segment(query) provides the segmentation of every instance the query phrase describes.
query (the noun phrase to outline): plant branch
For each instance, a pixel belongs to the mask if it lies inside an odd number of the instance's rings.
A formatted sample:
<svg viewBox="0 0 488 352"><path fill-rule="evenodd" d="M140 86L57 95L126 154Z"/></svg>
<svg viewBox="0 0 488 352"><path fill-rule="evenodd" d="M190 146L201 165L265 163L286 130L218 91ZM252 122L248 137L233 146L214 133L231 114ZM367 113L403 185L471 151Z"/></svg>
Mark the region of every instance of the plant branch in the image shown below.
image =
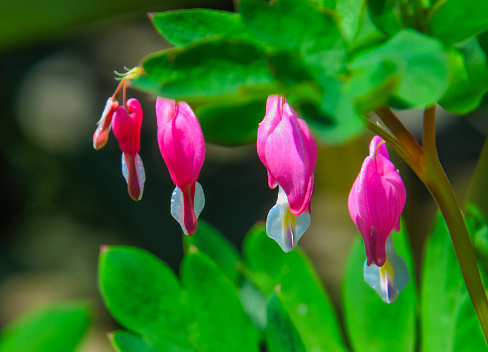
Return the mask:
<svg viewBox="0 0 488 352"><path fill-rule="evenodd" d="M436 110L436 106L434 105L429 107L424 110L423 131L422 141L423 153L423 159L424 169L426 164L430 164L437 161L438 163L438 156L436 144L435 124Z"/></svg>
<svg viewBox="0 0 488 352"><path fill-rule="evenodd" d="M379 136L389 144L402 158L412 169L413 167L412 163L408 156L405 152L402 147L396 139L396 138L378 124L375 123L368 119L369 118L363 117L366 123L366 127L374 133Z"/></svg>
<svg viewBox="0 0 488 352"><path fill-rule="evenodd" d="M475 255L460 207L448 178L439 160L436 146L435 135L435 105L425 109L424 114L423 147L424 159L424 172L423 177L419 176L426 186L436 201L443 215L450 233L451 238L466 285L480 322L486 339L488 342L488 302L476 261Z"/></svg>
<svg viewBox="0 0 488 352"><path fill-rule="evenodd" d="M423 172L423 154L422 149L418 143L399 119L391 110L389 107L381 107L374 112L378 115L395 137L401 146L409 160L408 165L418 174Z"/></svg>
<svg viewBox="0 0 488 352"><path fill-rule="evenodd" d="M395 150L399 149L403 152L398 154L405 160L425 185L439 206L447 225L465 283L482 327L486 339L488 342L488 300L483 287L474 252L460 207L448 178L439 160L436 144L435 131L435 105L424 110L423 133L423 150L420 146L394 113L386 106L375 111L395 137L392 144ZM368 127L378 134L378 130L371 122ZM381 135L389 135L385 130Z"/></svg>

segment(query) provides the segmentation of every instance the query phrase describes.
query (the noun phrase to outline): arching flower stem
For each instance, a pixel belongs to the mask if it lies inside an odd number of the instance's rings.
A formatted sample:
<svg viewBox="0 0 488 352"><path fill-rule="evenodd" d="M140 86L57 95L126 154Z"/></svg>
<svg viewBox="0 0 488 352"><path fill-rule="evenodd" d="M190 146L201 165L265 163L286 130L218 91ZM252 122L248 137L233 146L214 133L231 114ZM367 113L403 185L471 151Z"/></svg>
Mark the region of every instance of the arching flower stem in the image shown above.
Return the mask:
<svg viewBox="0 0 488 352"><path fill-rule="evenodd" d="M488 300L483 287L474 252L460 207L448 178L439 160L436 146L435 129L435 105L425 109L424 114L422 143L423 149L415 139L389 107L383 107L376 110L377 114L393 134L395 141L391 141L391 135L386 131L380 128L371 128L372 122L367 126L390 143L395 150L401 148L399 154L407 163L425 185L439 206L447 225L465 283L482 327L486 339L488 342Z"/></svg>

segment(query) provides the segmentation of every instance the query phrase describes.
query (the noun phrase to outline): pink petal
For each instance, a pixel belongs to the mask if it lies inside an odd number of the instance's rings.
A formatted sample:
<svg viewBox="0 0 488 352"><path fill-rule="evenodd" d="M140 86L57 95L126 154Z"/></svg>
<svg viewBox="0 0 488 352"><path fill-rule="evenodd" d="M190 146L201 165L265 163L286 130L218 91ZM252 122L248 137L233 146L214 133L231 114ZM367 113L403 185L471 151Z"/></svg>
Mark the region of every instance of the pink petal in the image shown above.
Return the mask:
<svg viewBox="0 0 488 352"><path fill-rule="evenodd" d="M311 148L308 144L308 139L302 132L291 110L284 109L284 114L280 122L273 132L266 141L265 150L266 158L268 165L268 169L285 192L288 198L291 210L294 215L298 215L305 210L309 208L310 194L309 186L313 184L310 179L312 175L310 171L314 169L316 160L316 154L310 153Z"/></svg>
<svg viewBox="0 0 488 352"><path fill-rule="evenodd" d="M167 165L174 183L181 188L196 182L201 168L203 164L205 153L204 139L199 122L188 104L184 102L179 102L175 110L171 108L171 101L163 98L158 98L157 110L158 132L158 141L161 153ZM174 111L174 116L169 115Z"/></svg>
<svg viewBox="0 0 488 352"><path fill-rule="evenodd" d="M266 168L268 168L266 157L265 149L266 141L271 133L275 130L281 120L282 116L282 111L283 103L285 99L281 96L273 95L268 97L266 109L266 114L262 122L259 124L257 140L257 152L260 159ZM269 184L270 188L276 188L276 181L268 172Z"/></svg>
<svg viewBox="0 0 488 352"><path fill-rule="evenodd" d="M127 107L129 114L122 105L118 107L114 114L113 118L112 127L115 135L119 143L119 146L122 152L133 155L138 154L140 147L140 133L143 115L141 106L136 99L129 99L127 102Z"/></svg>

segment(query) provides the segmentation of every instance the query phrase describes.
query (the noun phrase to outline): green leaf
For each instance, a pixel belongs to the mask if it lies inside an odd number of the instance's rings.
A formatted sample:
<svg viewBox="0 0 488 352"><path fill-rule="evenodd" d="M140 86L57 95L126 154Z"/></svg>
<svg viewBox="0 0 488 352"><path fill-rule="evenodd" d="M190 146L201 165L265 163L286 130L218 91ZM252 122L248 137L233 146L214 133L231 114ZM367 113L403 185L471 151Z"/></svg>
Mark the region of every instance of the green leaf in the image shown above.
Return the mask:
<svg viewBox="0 0 488 352"><path fill-rule="evenodd" d="M241 302L245 311L250 318L252 323L260 332L264 333L266 329L267 321L267 316L266 312L267 308L267 299L263 293L249 278L243 277L238 289Z"/></svg>
<svg viewBox="0 0 488 352"><path fill-rule="evenodd" d="M270 92L267 86L274 83L275 79L269 71L264 52L256 46L243 42L232 40L212 41L200 42L181 48L177 48L149 55L144 59L142 64L146 73L139 77L131 80L131 85L155 95L171 98L197 102L221 101L229 95L242 94L250 94L256 89L265 89L258 92L260 97L265 96Z"/></svg>
<svg viewBox="0 0 488 352"><path fill-rule="evenodd" d="M402 29L404 27L402 23L401 16L397 8L392 1L388 0L367 0L367 5L370 17L373 22L377 28L387 35L392 36Z"/></svg>
<svg viewBox="0 0 488 352"><path fill-rule="evenodd" d="M471 303L469 300L467 291L452 244L448 230L442 215L438 213L429 237L426 243L422 273L421 298L421 322L422 342L421 351L459 351L463 350L478 351L486 350L486 344L480 345L479 333L481 328ZM465 219L470 235L474 236L480 226L480 219L471 208L466 215ZM468 349L460 348L464 344L468 346L483 346L482 348ZM472 326L470 330L466 332L466 326ZM486 222L483 221L482 226L486 226Z"/></svg>
<svg viewBox="0 0 488 352"><path fill-rule="evenodd" d="M159 350L152 346L141 338L125 331L117 331L108 335L112 346L117 352L164 352Z"/></svg>
<svg viewBox="0 0 488 352"><path fill-rule="evenodd" d="M258 332L254 329L244 311L239 299L237 290L217 266L204 254L199 251L185 255L181 268L181 277L188 294L188 307L192 313L193 321L190 327L190 335L195 344L202 351L226 351L247 352L258 351Z"/></svg>
<svg viewBox="0 0 488 352"><path fill-rule="evenodd" d="M254 0L242 0L237 4L243 20L250 30L258 37L272 47L281 50L301 53L306 63L326 72L335 73L343 67L346 53L345 43L338 28L335 12L305 1L289 0L280 0L268 3Z"/></svg>
<svg viewBox="0 0 488 352"><path fill-rule="evenodd" d="M388 37L377 29L372 20L370 16L370 12L366 11L362 17L362 21L360 30L352 45L349 49L349 56L353 57L357 56L360 52L364 51L369 50L385 42L390 37Z"/></svg>
<svg viewBox="0 0 488 352"><path fill-rule="evenodd" d="M183 296L177 278L171 269L163 262L148 252L136 248L120 246L111 246L102 249L99 261L99 287L106 306L112 315L122 326L146 336L157 337L164 340L173 341L178 345L187 346L187 313L186 306L182 304Z"/></svg>
<svg viewBox="0 0 488 352"><path fill-rule="evenodd" d="M143 337L137 336L128 332L124 331L117 331L109 335L110 341L114 349L118 352L194 352L194 349L188 349L182 348L170 342L163 342L159 341L156 343L149 341Z"/></svg>
<svg viewBox="0 0 488 352"><path fill-rule="evenodd" d="M361 26L364 14L366 7L366 0L339 0L336 5L336 9L340 15L342 20L341 23L341 31L344 38L349 42L353 41L357 36Z"/></svg>
<svg viewBox="0 0 488 352"><path fill-rule="evenodd" d="M297 331L307 351L346 351L342 338L336 315L329 298L323 288L311 264L304 254L298 248L289 253L284 253L276 242L267 237L264 224L257 224L247 235L244 244L244 254L247 264L248 273L257 286L267 295L273 294L276 290L281 302Z"/></svg>
<svg viewBox="0 0 488 352"><path fill-rule="evenodd" d="M336 78L331 77L321 82L323 93L322 101L317 105L306 101L297 107L298 112L306 119L310 126L319 137L331 144L342 143L355 137L364 131L364 124L359 113L355 110L354 96L349 94L347 84Z"/></svg>
<svg viewBox="0 0 488 352"><path fill-rule="evenodd" d="M33 311L26 314L7 325L0 334L0 351L5 352L68 352L75 351L88 328L91 314L91 309L86 303L69 303L67 304L57 304Z"/></svg>
<svg viewBox="0 0 488 352"><path fill-rule="evenodd" d="M345 274L342 294L344 307L344 318L347 332L354 350L358 352L365 351L369 352L394 351L414 351L416 334L416 297L415 282L413 281L414 273L411 249L408 243L408 237L403 223L401 232L392 234L395 248L397 252L406 262L409 268L411 280L393 304L385 304L374 290L365 283L363 275L363 269L366 258L364 243L360 237L356 239L349 256Z"/></svg>
<svg viewBox="0 0 488 352"><path fill-rule="evenodd" d="M384 44L372 50L362 53L354 59L351 65L351 69L363 69L383 65L385 61L390 61L396 65L398 74L401 79L398 89L395 95L396 98L408 106L415 107L430 105L436 102L444 93L448 83L448 79L447 58L442 45L439 41L421 34L412 30L402 30L391 39Z"/></svg>
<svg viewBox="0 0 488 352"><path fill-rule="evenodd" d="M351 72L351 77L345 82L329 77L321 81L323 97L319 107L307 102L298 107L299 111L307 120L318 136L330 143L342 143L360 134L365 128L363 115L387 102L396 90L401 79L396 72L396 65L388 60L375 66L362 68Z"/></svg>
<svg viewBox="0 0 488 352"><path fill-rule="evenodd" d="M458 44L456 49L452 49L448 51L449 65L449 86L439 102L444 109L460 114L464 114L474 110L479 106L485 94L488 90L488 72L487 59L486 55L480 46L476 37L465 42Z"/></svg>
<svg viewBox="0 0 488 352"><path fill-rule="evenodd" d="M448 45L458 43L468 39L488 29L488 0L450 0L448 1L440 1L434 6L431 9L429 22L431 30L433 36L440 39Z"/></svg>
<svg viewBox="0 0 488 352"><path fill-rule="evenodd" d="M256 141L258 125L264 117L266 110L266 97L259 100L250 100L242 99L238 101L225 101L221 103L213 103L202 105L195 110L196 115L198 118L206 140L219 144L232 146L249 144Z"/></svg>
<svg viewBox="0 0 488 352"><path fill-rule="evenodd" d="M463 299L463 294L466 290L462 276L450 238L449 232L442 215L438 212L429 237L426 241L422 267L421 282L421 324L422 340L421 351L453 351L453 338L445 337L454 337L456 316L460 305Z"/></svg>
<svg viewBox="0 0 488 352"><path fill-rule="evenodd" d="M191 9L189 10L178 10L155 13L151 13L149 16L156 30L172 44L176 46L184 46L196 41L213 37L216 39L230 38L234 39L255 40L254 36L249 32L242 22L239 14L225 11L206 9Z"/></svg>
<svg viewBox="0 0 488 352"><path fill-rule="evenodd" d="M211 257L214 262L227 277L230 280L235 284L238 282L240 275L238 268L241 262L240 256L233 244L219 231L209 224L199 219L196 233L192 236L184 236L183 239L185 252L191 251L189 247L194 246L204 253Z"/></svg>
<svg viewBox="0 0 488 352"><path fill-rule="evenodd" d="M456 318L456 327L452 351L461 352L487 351L487 344L479 321L472 302L467 291L463 296L463 298L460 304L458 314Z"/></svg>
<svg viewBox="0 0 488 352"><path fill-rule="evenodd" d="M267 321L268 321L266 334L267 346L269 352L307 352L295 328L286 311L283 307L277 295L273 294L270 299L267 308Z"/></svg>

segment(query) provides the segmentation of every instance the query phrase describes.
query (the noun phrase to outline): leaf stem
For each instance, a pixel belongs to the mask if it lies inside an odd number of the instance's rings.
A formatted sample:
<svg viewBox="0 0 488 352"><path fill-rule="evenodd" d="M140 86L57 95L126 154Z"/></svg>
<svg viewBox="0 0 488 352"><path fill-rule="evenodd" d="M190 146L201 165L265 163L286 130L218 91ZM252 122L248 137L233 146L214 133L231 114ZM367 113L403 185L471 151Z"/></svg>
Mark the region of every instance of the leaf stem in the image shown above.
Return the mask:
<svg viewBox="0 0 488 352"><path fill-rule="evenodd" d="M408 130L389 107L382 107L376 110L377 114L389 129L402 147L406 155L410 160L409 164L416 174L423 173L423 154L422 149L418 143Z"/></svg>
<svg viewBox="0 0 488 352"><path fill-rule="evenodd" d="M404 152L399 154L410 166L427 188L437 203L445 219L457 257L467 288L480 322L486 339L488 342L488 300L483 287L474 252L464 220L457 200L448 178L439 160L436 146L435 129L435 105L425 109L424 113L423 134L422 140L423 150L420 146L394 113L387 107L380 108L376 112L395 137Z"/></svg>
<svg viewBox="0 0 488 352"><path fill-rule="evenodd" d="M383 128L378 123L374 123L366 117L365 119L366 125L372 132L380 136L384 140L389 143L391 147L395 150L410 167L413 168L413 166L411 161L399 143L394 136L393 136Z"/></svg>

